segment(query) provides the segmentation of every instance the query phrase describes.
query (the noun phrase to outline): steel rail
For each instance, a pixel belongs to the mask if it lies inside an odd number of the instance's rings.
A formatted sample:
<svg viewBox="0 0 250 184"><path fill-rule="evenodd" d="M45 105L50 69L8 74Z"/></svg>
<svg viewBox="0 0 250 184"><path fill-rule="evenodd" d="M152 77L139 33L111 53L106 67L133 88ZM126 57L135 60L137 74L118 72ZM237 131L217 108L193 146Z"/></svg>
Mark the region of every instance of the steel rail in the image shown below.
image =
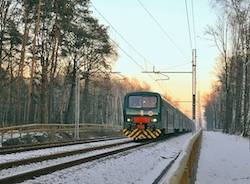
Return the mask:
<svg viewBox="0 0 250 184"><path fill-rule="evenodd" d="M57 141L51 142L35 143L24 144L12 145L2 145L2 147L0 147L0 150L8 149L12 149L16 148L25 147L38 146L47 145L54 144L65 143L78 142L74 140L67 140L65 141ZM85 141L89 140L98 139L107 138L105 137L95 137L97 138L92 138L77 140L80 141L84 141L87 140Z"/></svg>
<svg viewBox="0 0 250 184"><path fill-rule="evenodd" d="M165 176L167 172L171 167L176 160L179 156L181 152L178 152L176 156L174 156L174 157L167 165L162 171L158 177L151 183L154 184L158 184L163 177L164 176Z"/></svg>
<svg viewBox="0 0 250 184"><path fill-rule="evenodd" d="M110 138L102 138L92 139L88 139L77 141L68 141L62 142L50 143L46 143L31 145L22 145L18 146L4 147L0 148L0 155L5 154L16 153L26 151L30 151L34 150L50 148L55 147L67 146L81 144L87 143L98 142L112 140L126 138L124 137L112 137Z"/></svg>
<svg viewBox="0 0 250 184"><path fill-rule="evenodd" d="M92 151L100 150L117 146L130 143L134 141L131 140L130 140L122 142L109 144L100 146L78 149L70 151L61 152L53 154L46 155L30 158L18 160L8 162L0 163L0 170L22 165L28 165L28 164L40 162L50 160L64 157L69 156L85 153Z"/></svg>
<svg viewBox="0 0 250 184"><path fill-rule="evenodd" d="M66 162L57 164L51 166L40 168L35 170L29 171L14 175L3 178L0 178L0 184L10 184L22 182L26 180L32 179L35 177L37 177L48 174L53 173L53 172L68 168L78 165L96 160L107 157L113 155L130 150L141 147L150 143L153 143L151 142L145 142L140 144L134 145L127 147L114 150L105 152L103 153L92 156L87 157L78 159L71 161Z"/></svg>

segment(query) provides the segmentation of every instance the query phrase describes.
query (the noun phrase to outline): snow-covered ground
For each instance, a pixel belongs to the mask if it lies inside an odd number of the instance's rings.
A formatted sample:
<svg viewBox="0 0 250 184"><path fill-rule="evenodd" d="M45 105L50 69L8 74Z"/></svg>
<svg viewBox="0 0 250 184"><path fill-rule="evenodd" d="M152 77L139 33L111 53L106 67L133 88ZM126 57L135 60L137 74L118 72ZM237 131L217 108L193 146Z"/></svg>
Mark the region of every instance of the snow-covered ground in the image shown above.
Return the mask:
<svg viewBox="0 0 250 184"><path fill-rule="evenodd" d="M187 140L188 141L192 134L190 133L178 137L172 138L163 142L157 143L153 145L149 145L140 149L132 150L126 152L88 163L83 164L59 171L55 172L51 174L39 177L34 180L25 181L24 183L27 184L41 183L52 184L100 184L98 183L107 184L130 184L134 183L139 184L151 184L158 176L161 172L178 153L182 150Z"/></svg>
<svg viewBox="0 0 250 184"><path fill-rule="evenodd" d="M140 143L127 143L129 144L120 145L115 147L98 150L80 154L64 157L51 160L34 163L26 165L22 165L17 167L10 168L1 170L0 173L0 179L3 178L14 175L14 174L16 175L25 172L37 169L43 168L57 164L84 158L111 151L119 149L128 147L139 144Z"/></svg>
<svg viewBox="0 0 250 184"><path fill-rule="evenodd" d="M2 142L3 142L9 139L14 138L19 138L20 137L20 133L19 132L15 132L13 133L8 133L0 134L0 147L2 147ZM28 134L32 135L42 135L42 133L36 133L31 132L31 133ZM27 133L22 133L22 137L23 136L27 135Z"/></svg>
<svg viewBox="0 0 250 184"><path fill-rule="evenodd" d="M203 131L203 137L200 156L198 164L197 177L197 184L250 184L250 139L244 138L238 136L228 135L216 132L207 132Z"/></svg>
<svg viewBox="0 0 250 184"><path fill-rule="evenodd" d="M90 143L79 144L67 146L58 147L42 149L30 151L28 151L17 153L8 154L4 155L0 155L0 163L8 162L22 159L31 158L40 156L49 155L53 154L67 151L71 151L79 149L94 147L104 145L108 145L108 144L124 142L128 141L130 139L125 138L123 139L113 140L96 142Z"/></svg>

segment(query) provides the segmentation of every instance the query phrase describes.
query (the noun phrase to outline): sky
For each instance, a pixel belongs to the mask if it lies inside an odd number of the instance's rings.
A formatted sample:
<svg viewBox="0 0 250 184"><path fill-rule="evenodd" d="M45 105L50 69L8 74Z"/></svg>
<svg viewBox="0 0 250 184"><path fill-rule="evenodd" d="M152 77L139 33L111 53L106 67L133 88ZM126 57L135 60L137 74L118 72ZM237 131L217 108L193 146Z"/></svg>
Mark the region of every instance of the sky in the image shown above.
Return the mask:
<svg viewBox="0 0 250 184"><path fill-rule="evenodd" d="M159 92L162 94L167 94L178 101L190 101L192 93L192 78L191 74L168 74L170 80L164 80L156 82L146 74L142 73L143 70L152 71L154 66L156 71L192 71L191 65L192 57L192 48L194 48L193 20L191 12L191 0L187 0L188 12L192 37L193 47L191 48L190 43L185 5L185 0L177 0L173 1L167 0L140 0L147 9L159 23L166 33L164 33L143 8L137 0L91 0L93 5L92 9L94 16L98 18L102 24L109 26L109 36L118 44L121 49L118 48L118 58L113 70L129 77L134 77L141 81L145 81L151 85L153 91ZM212 42L205 33L207 25L214 25L216 20L216 15L215 11L210 4L210 0L193 0L195 30L196 34L197 64L197 90L201 96L210 90L213 78L216 60L218 53ZM191 103L184 103L180 102L180 104L187 113L191 111ZM155 79L161 79L166 78L158 75L150 74ZM134 61L135 61L145 69L140 68ZM129 56L122 51L123 49ZM120 35L124 38L123 40Z"/></svg>

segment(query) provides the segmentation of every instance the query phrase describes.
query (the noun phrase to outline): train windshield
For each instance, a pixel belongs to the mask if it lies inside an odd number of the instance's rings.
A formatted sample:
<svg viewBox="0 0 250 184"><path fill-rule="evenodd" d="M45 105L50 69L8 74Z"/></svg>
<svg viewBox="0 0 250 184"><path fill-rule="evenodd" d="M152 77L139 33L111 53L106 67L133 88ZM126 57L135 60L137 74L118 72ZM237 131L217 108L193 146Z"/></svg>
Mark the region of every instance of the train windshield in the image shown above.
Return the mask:
<svg viewBox="0 0 250 184"><path fill-rule="evenodd" d="M129 108L156 108L157 104L157 97L155 96L129 96L128 100L128 104Z"/></svg>

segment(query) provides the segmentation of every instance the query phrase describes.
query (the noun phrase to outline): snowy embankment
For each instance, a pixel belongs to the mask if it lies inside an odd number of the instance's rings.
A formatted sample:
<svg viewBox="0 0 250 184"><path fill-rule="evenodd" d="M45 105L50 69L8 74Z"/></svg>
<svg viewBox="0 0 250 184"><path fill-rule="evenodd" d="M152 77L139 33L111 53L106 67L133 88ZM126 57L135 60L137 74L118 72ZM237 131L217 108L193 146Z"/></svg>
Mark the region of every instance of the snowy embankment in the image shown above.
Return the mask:
<svg viewBox="0 0 250 184"><path fill-rule="evenodd" d="M118 184L116 183L125 184L129 183L144 184L151 184L158 176L161 172L178 153L182 151L184 144L188 141L192 134L191 133L169 139L163 142L157 143L135 150L128 151L126 152L88 163L83 164L73 167L66 169L44 176L39 177L34 180L24 181L25 184L37 183L56 184L66 184L70 183L75 184Z"/></svg>
<svg viewBox="0 0 250 184"><path fill-rule="evenodd" d="M199 184L249 184L250 182L250 139L244 138L238 136L228 135L216 132L203 132L203 137L200 156L198 164L197 179L196 183Z"/></svg>

